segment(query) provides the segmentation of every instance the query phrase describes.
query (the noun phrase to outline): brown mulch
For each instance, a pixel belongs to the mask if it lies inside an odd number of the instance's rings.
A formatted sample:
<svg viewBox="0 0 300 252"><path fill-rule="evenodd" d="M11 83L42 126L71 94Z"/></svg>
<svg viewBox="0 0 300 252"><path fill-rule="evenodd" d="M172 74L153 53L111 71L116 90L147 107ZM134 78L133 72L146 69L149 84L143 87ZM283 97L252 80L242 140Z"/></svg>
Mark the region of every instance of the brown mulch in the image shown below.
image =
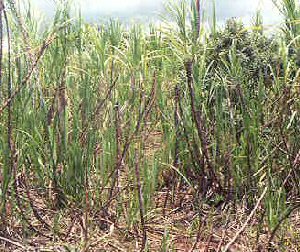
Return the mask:
<svg viewBox="0 0 300 252"><path fill-rule="evenodd" d="M50 230L34 216L30 216L30 209L22 209L30 217L28 221L37 232L30 231L27 225L14 215L21 209L11 210L6 229L2 229L0 236L0 251L89 251L93 252L104 251L139 251L142 235L142 231L138 223L127 227L124 217L116 218L114 210L102 211L96 211L90 210L87 216L83 210L71 206L61 210L54 210L50 208L46 198L41 200L41 194L33 191L30 193L34 199L34 205L43 220L53 230ZM242 225L248 214L242 212L238 214L231 214L229 210L215 209L205 205L202 210L195 211L193 207L194 195L184 190L178 192L173 200L170 193L165 189L157 193L154 199L155 208L146 215L146 226L149 251L221 251ZM230 251L267 251L264 246L268 236L266 232L256 236L257 222L255 218L242 235L230 249ZM283 242L287 245L283 245L279 248L286 246L286 251L298 251L300 246L295 242L299 241L300 233L297 229L300 224L299 212L293 215L293 225L288 226ZM278 249L273 251L283 251Z"/></svg>

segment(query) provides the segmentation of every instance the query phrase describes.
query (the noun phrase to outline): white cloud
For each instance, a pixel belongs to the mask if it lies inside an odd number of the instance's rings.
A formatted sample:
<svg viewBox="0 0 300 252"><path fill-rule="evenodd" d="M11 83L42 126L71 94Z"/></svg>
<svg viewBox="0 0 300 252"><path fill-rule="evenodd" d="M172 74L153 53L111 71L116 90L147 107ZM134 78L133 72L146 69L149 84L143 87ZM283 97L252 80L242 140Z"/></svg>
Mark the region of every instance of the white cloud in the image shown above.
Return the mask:
<svg viewBox="0 0 300 252"><path fill-rule="evenodd" d="M142 2L143 1L137 0L132 0L128 1L124 0L120 1L121 0L112 0L108 1L102 0L87 0L85 1L80 1L80 4L83 10L87 12L93 12L96 10L100 12L109 12L113 11L114 12L124 11L127 9L137 8Z"/></svg>
<svg viewBox="0 0 300 252"><path fill-rule="evenodd" d="M106 16L121 18L133 18L142 16L154 19L157 13L161 11L162 3L168 0L75 0L79 5L83 14L87 19L98 20L103 16L108 17ZM220 22L231 17L239 17L248 23L254 15L256 10L261 9L266 24L272 24L279 21L279 15L271 0L216 0L217 15ZM39 9L46 13L53 13L54 9L54 0L31 0L32 3ZM203 0L208 3L213 0Z"/></svg>

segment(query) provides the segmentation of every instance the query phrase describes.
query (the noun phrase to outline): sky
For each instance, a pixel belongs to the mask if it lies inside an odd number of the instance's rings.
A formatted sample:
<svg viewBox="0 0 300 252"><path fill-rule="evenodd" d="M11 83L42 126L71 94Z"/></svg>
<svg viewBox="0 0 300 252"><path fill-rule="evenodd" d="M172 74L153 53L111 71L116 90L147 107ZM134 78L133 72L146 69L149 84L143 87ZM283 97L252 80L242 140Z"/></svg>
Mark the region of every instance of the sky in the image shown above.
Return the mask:
<svg viewBox="0 0 300 252"><path fill-rule="evenodd" d="M83 15L88 21L98 21L107 18L116 18L129 21L129 20L148 21L155 21L159 19L159 15L163 10L163 4L164 0L75 0L80 7ZM278 12L272 2L272 0L216 0L216 9L218 21L220 23L229 18L234 17L241 18L245 23L249 23L258 9L262 12L264 19L266 25L276 24L280 22L280 17ZM36 8L47 16L51 15L55 8L55 0L31 0L32 3ZM208 4L213 0L205 0L206 4Z"/></svg>

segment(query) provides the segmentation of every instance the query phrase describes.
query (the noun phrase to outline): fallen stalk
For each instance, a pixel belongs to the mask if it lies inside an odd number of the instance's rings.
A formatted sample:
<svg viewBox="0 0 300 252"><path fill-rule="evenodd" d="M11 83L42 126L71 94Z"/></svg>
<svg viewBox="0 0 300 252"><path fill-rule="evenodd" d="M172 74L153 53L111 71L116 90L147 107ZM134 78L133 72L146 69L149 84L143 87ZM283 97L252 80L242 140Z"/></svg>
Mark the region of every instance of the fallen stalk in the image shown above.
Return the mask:
<svg viewBox="0 0 300 252"><path fill-rule="evenodd" d="M268 190L268 186L267 188L266 186L263 192L257 202L255 206L247 218L245 222L241 228L238 231L235 235L231 240L232 241L228 242L223 251L224 252L225 252L229 251L230 247L235 243L238 238L246 228L249 223L253 217L261 202L266 194Z"/></svg>

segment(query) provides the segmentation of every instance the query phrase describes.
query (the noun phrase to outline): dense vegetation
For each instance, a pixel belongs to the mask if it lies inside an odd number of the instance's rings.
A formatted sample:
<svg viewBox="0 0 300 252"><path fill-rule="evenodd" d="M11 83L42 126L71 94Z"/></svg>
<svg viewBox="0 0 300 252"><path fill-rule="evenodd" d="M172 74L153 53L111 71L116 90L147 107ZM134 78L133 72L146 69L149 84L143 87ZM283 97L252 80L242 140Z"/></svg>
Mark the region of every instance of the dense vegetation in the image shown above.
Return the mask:
<svg viewBox="0 0 300 252"><path fill-rule="evenodd" d="M295 251L300 241L298 209L300 192L300 98L300 8L297 0L285 0L274 2L284 15L284 23L271 34L265 34L262 18L258 12L251 27L246 27L236 19L228 20L224 28L217 28L215 14L209 18L210 28L205 26L199 1L184 1L167 4L161 27L134 25L126 29L117 20L98 25L88 24L79 17L71 18L70 3L59 4L53 21L42 27L29 9L21 14L14 2L2 0L0 16L0 157L1 209L0 242L4 249L18 249L51 248L57 251L77 250L82 251L192 251L198 249L217 251Z"/></svg>

